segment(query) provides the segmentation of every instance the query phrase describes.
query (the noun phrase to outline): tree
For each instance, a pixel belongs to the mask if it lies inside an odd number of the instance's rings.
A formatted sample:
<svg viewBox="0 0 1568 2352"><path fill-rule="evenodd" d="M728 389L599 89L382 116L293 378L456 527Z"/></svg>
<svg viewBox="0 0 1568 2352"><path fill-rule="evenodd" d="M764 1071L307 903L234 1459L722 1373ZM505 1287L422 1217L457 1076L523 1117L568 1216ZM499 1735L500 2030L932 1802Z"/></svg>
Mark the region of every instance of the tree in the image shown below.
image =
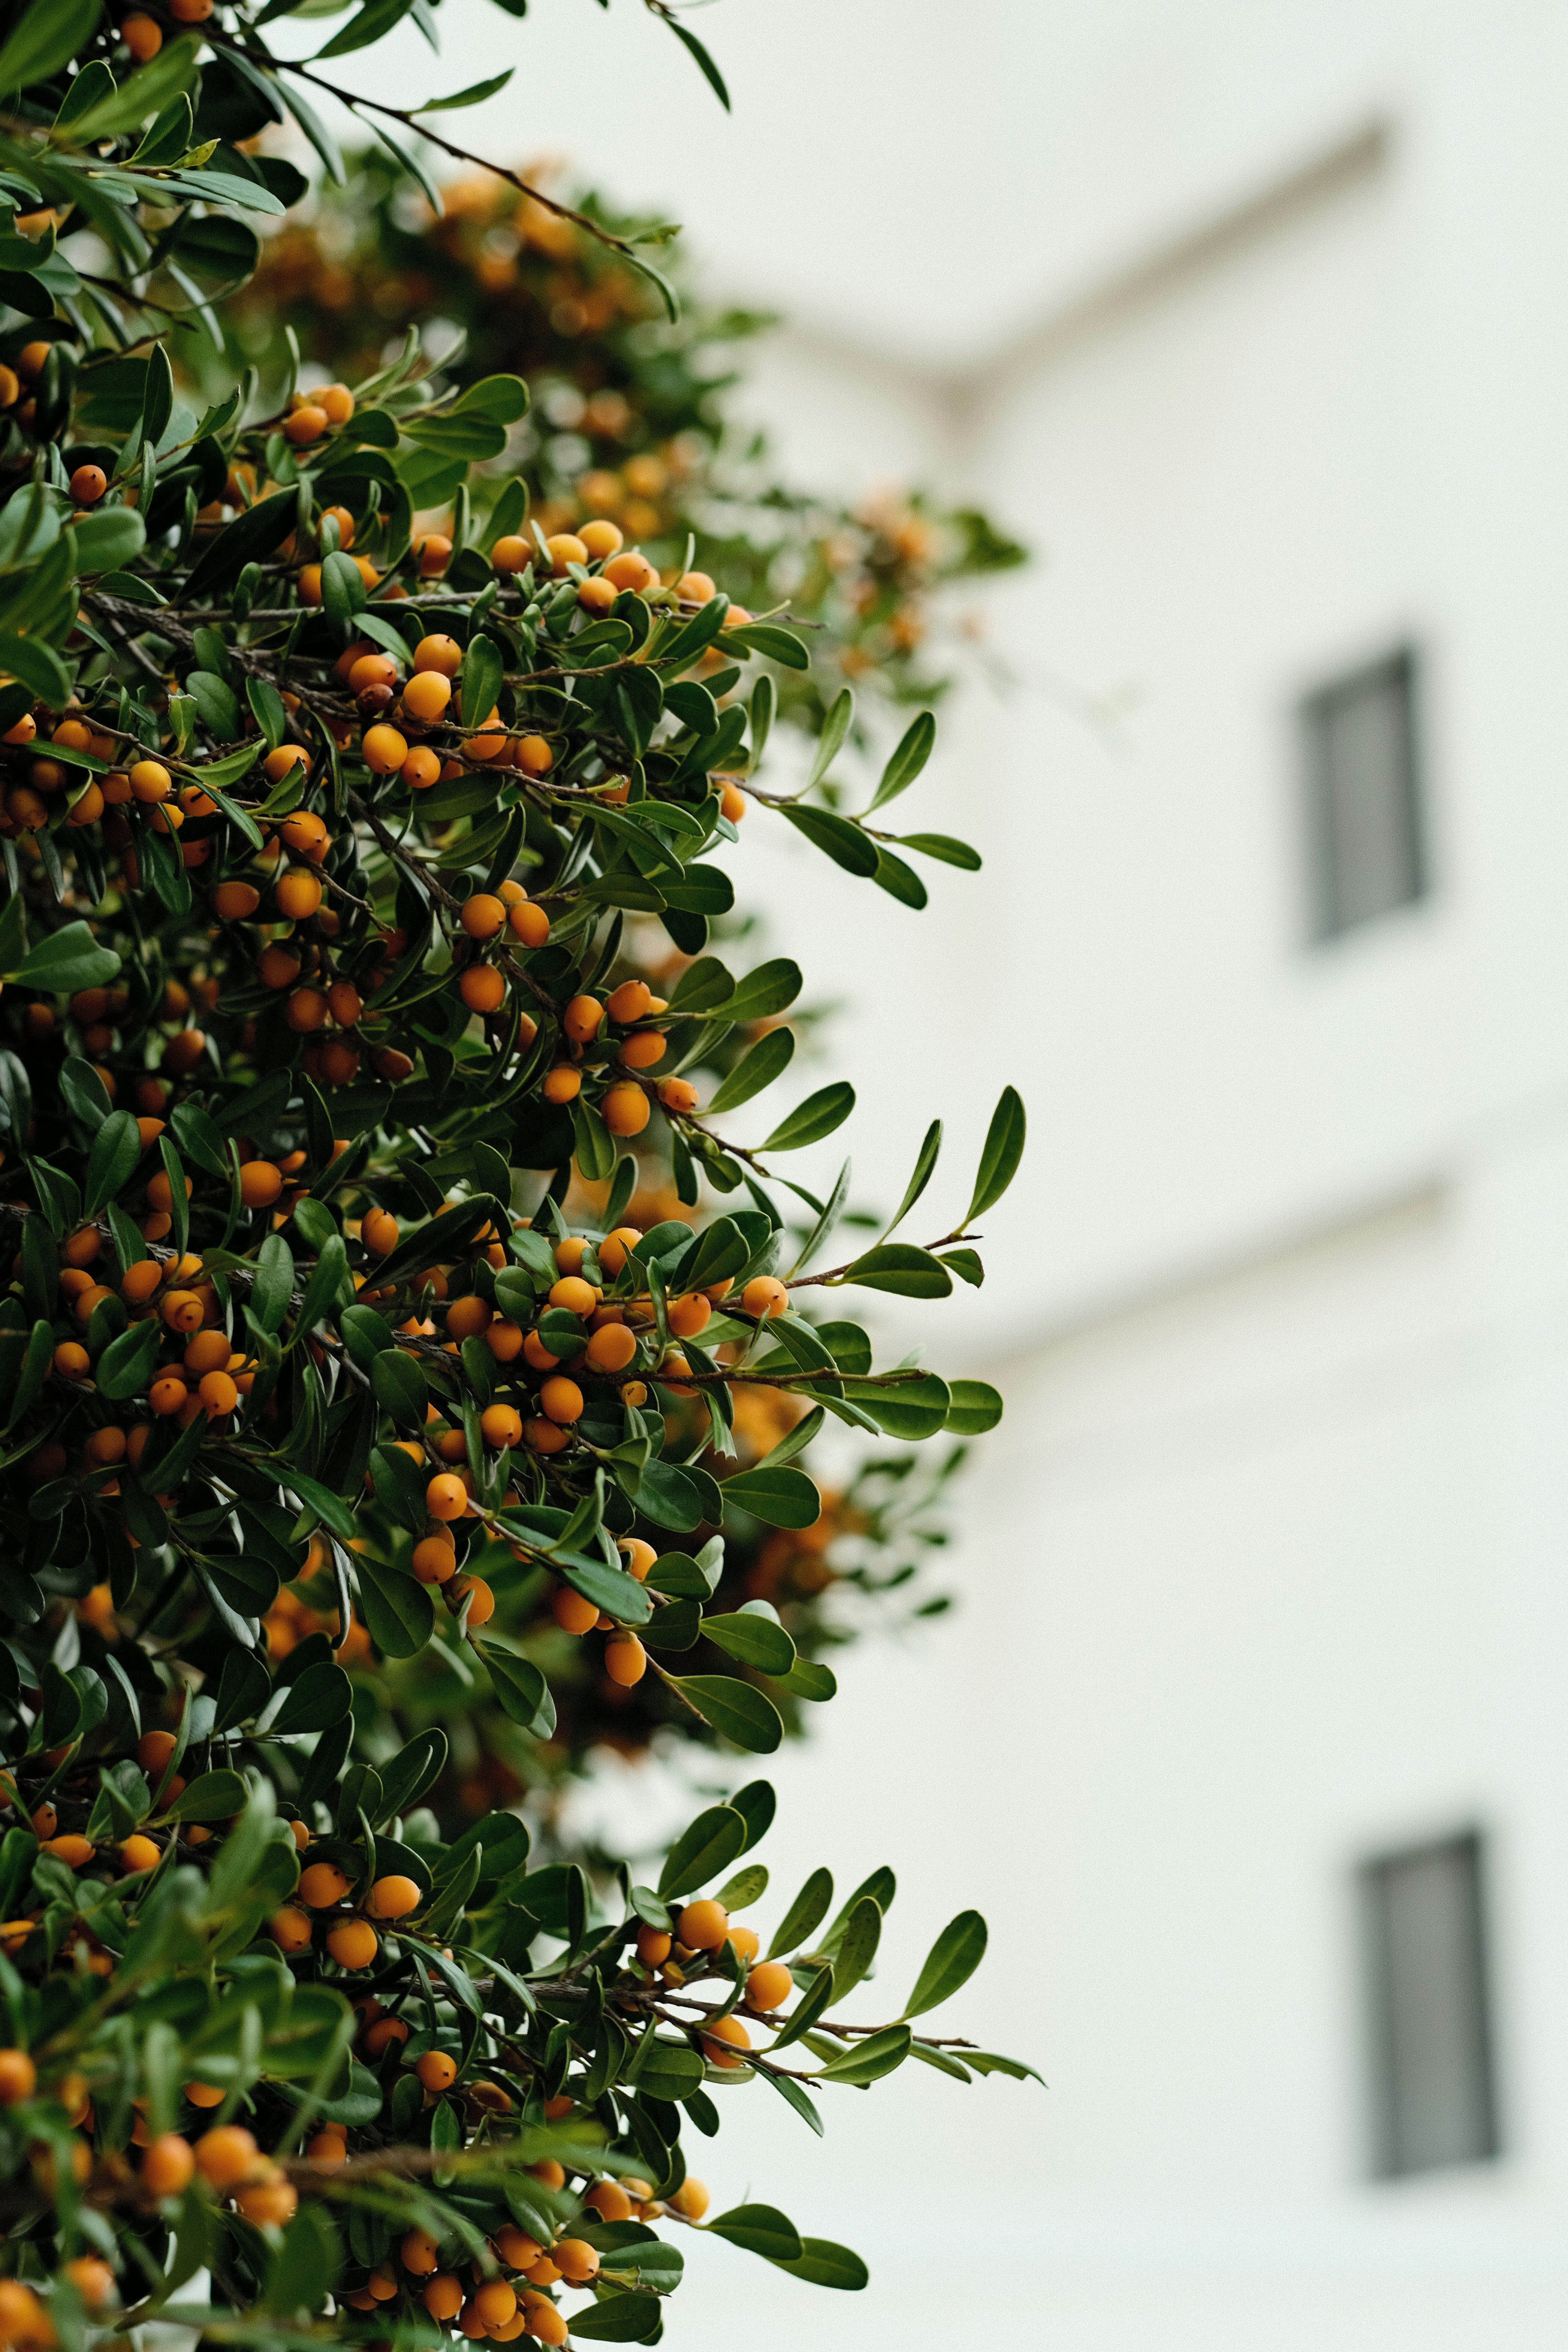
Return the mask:
<svg viewBox="0 0 1568 2352"><path fill-rule="evenodd" d="M763 1899L773 1790L753 1779L699 1814L646 1887L621 1864L534 1857L520 1814L492 1810L457 1833L426 1805L471 1706L549 1741L559 1652L587 1645L618 1686L654 1677L728 1749L766 1756L783 1735L771 1688L820 1701L832 1678L796 1650L767 1601L710 1608L734 1515L799 1529L819 1510L797 1456L825 1416L906 1440L994 1421L994 1391L874 1362L868 1335L816 1294L858 1286L934 1298L981 1272L972 1228L1016 1169L1024 1114L1009 1088L990 1127L966 1215L928 1248L891 1238L931 1181L941 1136L928 1134L899 1214L870 1247L821 1266L842 1202L790 1186L776 1160L843 1123L851 1089L826 1085L752 1146L714 1130L784 1068L783 1031L763 1031L703 1110L689 1078L712 1030L785 1011L802 978L782 955L737 977L708 946L744 814L766 807L847 869L913 898L878 814L924 765L932 722L914 719L859 814L824 798L853 717L846 692L826 706L807 790L778 794L758 781L780 677L812 661L787 614L754 618L700 574L668 581L605 519L569 535L530 529L524 485L482 479L529 397L515 374L434 386L414 354L260 415L248 382L199 416L176 398L166 338L257 257L243 215L281 211L299 175L238 152L258 104L310 126L311 68L279 70L256 11L181 0L100 26L100 0L22 0L0 15L4 447L0 447L0 731L5 752L0 1206L17 1244L0 1312L5 1832L0 1842L1 2341L79 2346L89 2322L180 2318L247 2344L311 2339L651 2340L680 2273L679 2230L705 2225L808 2281L859 2285L858 2258L754 2203L714 2218L684 2150L721 2121L709 2082L763 2083L816 2129L818 2086L869 2084L913 2055L951 2076L1026 2068L914 2028L979 1962L984 1922L961 1912L890 2022L843 2013L873 1959L893 1881L880 1870L838 1907L819 1869L763 1945L740 1915ZM638 1162L656 1137L680 1199L724 1202L705 1222L626 1223ZM721 1480L740 1395L805 1402L772 1449ZM656 917L686 961L666 1001L621 960L626 917ZM397 1677L456 1692L447 1718L403 1737ZM282 1591L333 1623L276 1639ZM337 51L402 13L368 0ZM700 1635L741 1671L681 1671ZM605 1187L597 1215L566 1214L574 1179ZM446 500L452 533L415 532L416 510ZM205 2268L211 2308L177 2300ZM689 29L649 0L715 79Z"/></svg>

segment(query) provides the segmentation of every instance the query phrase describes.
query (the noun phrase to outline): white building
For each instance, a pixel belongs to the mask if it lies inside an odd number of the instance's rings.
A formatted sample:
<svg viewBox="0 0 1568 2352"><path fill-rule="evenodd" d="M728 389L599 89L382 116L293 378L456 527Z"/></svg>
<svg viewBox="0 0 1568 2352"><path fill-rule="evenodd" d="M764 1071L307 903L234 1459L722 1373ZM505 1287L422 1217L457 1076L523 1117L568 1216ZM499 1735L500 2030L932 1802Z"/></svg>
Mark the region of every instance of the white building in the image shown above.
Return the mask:
<svg viewBox="0 0 1568 2352"><path fill-rule="evenodd" d="M731 280L795 312L759 394L805 462L854 481L921 469L987 502L1049 555L991 605L1023 691L967 698L918 814L981 844L985 878L941 876L924 919L781 846L792 883L810 873L816 979L856 998L837 1054L862 1087L867 1187L892 1195L928 1115L974 1140L1001 1083L1016 1079L1033 1118L1027 1174L992 1226L992 1283L921 1335L1005 1384L1010 1418L981 1454L952 1627L855 1664L815 1749L784 1767L778 1874L840 1854L849 1880L889 1859L904 1882L881 1981L901 1986L937 1925L971 1899L993 1917L993 1956L952 2022L1037 2062L1052 2087L904 2079L839 2100L822 2149L778 2106L714 2152L714 2179L862 2245L877 2274L854 2307L781 2281L739 2321L719 2248L671 2328L741 2325L755 2347L953 2337L1060 2352L1512 2352L1562 2342L1568 2307L1568 6L1534 0L734 0L700 20L736 88L734 125L641 19L531 22L499 37L552 104L526 128L680 213ZM1037 680L1135 688L1137 710L1110 744ZM557 101L590 58L592 100Z"/></svg>

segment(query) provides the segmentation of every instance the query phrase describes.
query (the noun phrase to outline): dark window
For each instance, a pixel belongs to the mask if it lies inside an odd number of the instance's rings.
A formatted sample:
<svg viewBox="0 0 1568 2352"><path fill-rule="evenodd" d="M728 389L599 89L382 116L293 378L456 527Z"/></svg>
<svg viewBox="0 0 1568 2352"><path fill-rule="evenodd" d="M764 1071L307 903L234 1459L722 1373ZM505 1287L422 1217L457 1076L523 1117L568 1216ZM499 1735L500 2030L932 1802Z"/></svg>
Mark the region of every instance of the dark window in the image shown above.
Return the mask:
<svg viewBox="0 0 1568 2352"><path fill-rule="evenodd" d="M1414 653L1406 649L1316 690L1301 705L1305 745L1306 811L1311 891L1311 936L1321 941L1423 898L1427 887L1417 712L1418 668Z"/></svg>
<svg viewBox="0 0 1568 2352"><path fill-rule="evenodd" d="M1470 1833L1372 1860L1360 1872L1370 2035L1373 2172L1396 2176L1489 2159L1499 2151L1484 1918L1483 1847L1479 1836Z"/></svg>

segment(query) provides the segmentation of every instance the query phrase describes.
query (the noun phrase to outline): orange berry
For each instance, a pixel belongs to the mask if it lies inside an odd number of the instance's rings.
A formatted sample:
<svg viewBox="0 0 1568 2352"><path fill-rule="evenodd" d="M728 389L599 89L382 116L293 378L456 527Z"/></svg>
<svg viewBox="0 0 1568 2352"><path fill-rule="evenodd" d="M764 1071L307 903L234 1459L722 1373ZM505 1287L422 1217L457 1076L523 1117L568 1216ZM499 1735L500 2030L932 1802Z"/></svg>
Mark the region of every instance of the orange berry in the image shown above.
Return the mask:
<svg viewBox="0 0 1568 2352"><path fill-rule="evenodd" d="M622 1555L626 1572L638 1581L645 1581L658 1557L653 1546L639 1538L626 1538L618 1539L617 1548Z"/></svg>
<svg viewBox="0 0 1568 2352"><path fill-rule="evenodd" d="M341 425L351 420L355 409L355 396L348 387L340 383L333 383L317 394L317 400L333 425Z"/></svg>
<svg viewBox="0 0 1568 2352"><path fill-rule="evenodd" d="M612 1136L629 1137L643 1131L650 1116L648 1098L640 1087L631 1083L617 1083L605 1091L599 1107L605 1128Z"/></svg>
<svg viewBox="0 0 1568 2352"><path fill-rule="evenodd" d="M448 1474L440 1474L432 1478L427 1485L426 1495L426 1507L431 1517L441 1521L456 1520L465 1513L468 1503L468 1494L462 1479Z"/></svg>
<svg viewBox="0 0 1568 2352"><path fill-rule="evenodd" d="M542 1091L546 1100L556 1105L562 1105L575 1099L581 1091L581 1073L571 1065L557 1065L545 1073L542 1085Z"/></svg>
<svg viewBox="0 0 1568 2352"><path fill-rule="evenodd" d="M569 1424L580 1419L584 1404L583 1391L575 1382L563 1376L547 1378L541 1390L540 1402L542 1412L551 1420L558 1423Z"/></svg>
<svg viewBox="0 0 1568 2352"><path fill-rule="evenodd" d="M742 1312L761 1320L775 1317L786 1310L789 1301L787 1286L774 1276L758 1275L746 1284L742 1295Z"/></svg>
<svg viewBox="0 0 1568 2352"><path fill-rule="evenodd" d="M633 1634L627 1633L614 1636L606 1642L605 1654L605 1670L612 1681L624 1687L632 1687L643 1678L647 1667L647 1653L639 1640Z"/></svg>
<svg viewBox="0 0 1568 2352"><path fill-rule="evenodd" d="M448 2088L456 2079L457 2069L456 2063L447 2052L432 2050L425 2053L416 2063L414 2071L424 2088L433 2094L439 2094Z"/></svg>
<svg viewBox="0 0 1568 2352"><path fill-rule="evenodd" d="M751 2033L739 2018L732 2014L716 2020L704 2032L705 2054L710 2063L721 2069L731 2069L743 2063L742 2057L730 2053L750 2052Z"/></svg>
<svg viewBox="0 0 1568 2352"><path fill-rule="evenodd" d="M570 564L586 565L589 561L589 551L582 540L572 533L558 533L547 539L545 544L555 577L564 576Z"/></svg>
<svg viewBox="0 0 1568 2352"><path fill-rule="evenodd" d="M673 1940L670 1934L644 1924L639 1927L636 1948L639 1959L649 1969L661 1967L669 1958Z"/></svg>
<svg viewBox="0 0 1568 2352"><path fill-rule="evenodd" d="M0 2048L0 2105L15 2105L31 2098L37 2086L37 2071L31 2057L19 2048Z"/></svg>
<svg viewBox="0 0 1568 2352"><path fill-rule="evenodd" d="M226 2125L215 2127L199 2139L193 2151L196 2166L212 2187L220 2190L231 2189L246 2179L257 2165L259 2151L251 2132L240 2126Z"/></svg>
<svg viewBox="0 0 1568 2352"><path fill-rule="evenodd" d="M362 743L362 751L366 766L375 774L389 774L401 768L408 755L410 747L402 734L390 725L377 724L365 730Z"/></svg>
<svg viewBox="0 0 1568 2352"><path fill-rule="evenodd" d="M437 754L426 747L418 746L409 752L399 772L403 782L412 790L428 790L440 779L441 762Z"/></svg>
<svg viewBox="0 0 1568 2352"><path fill-rule="evenodd" d="M403 709L415 719L428 724L440 719L449 705L452 690L450 679L439 669L418 669L405 683L402 695Z"/></svg>
<svg viewBox="0 0 1568 2352"><path fill-rule="evenodd" d="M462 662L462 648L449 635L431 635L421 639L415 651L414 667L416 672L436 671L450 678L456 675Z"/></svg>
<svg viewBox="0 0 1568 2352"><path fill-rule="evenodd" d="M587 1362L592 1369L602 1373L612 1374L624 1370L632 1361L637 1350L637 1340L632 1331L625 1324L607 1324L591 1334L585 1353Z"/></svg>
<svg viewBox="0 0 1568 2352"><path fill-rule="evenodd" d="M498 1450L521 1444L523 1421L514 1407L502 1403L497 1403L485 1408L480 1416L480 1430L487 1444Z"/></svg>
<svg viewBox="0 0 1568 2352"><path fill-rule="evenodd" d="M121 1864L126 1873L138 1873L154 1868L162 1857L162 1851L153 1840L142 1834L132 1834L120 1843L119 1853Z"/></svg>
<svg viewBox="0 0 1568 2352"><path fill-rule="evenodd" d="M378 651L360 655L350 667L347 682L351 692L358 696L370 687L396 685L397 665L390 656Z"/></svg>
<svg viewBox="0 0 1568 2352"><path fill-rule="evenodd" d="M488 1622L493 1615L495 1606L494 1594L489 1583L480 1577L464 1574L455 1578L447 1589L448 1601L457 1611L468 1602L468 1622L470 1626L477 1627Z"/></svg>
<svg viewBox="0 0 1568 2352"><path fill-rule="evenodd" d="M479 964L467 967L459 977L458 992L462 1002L472 1012L486 1014L495 1012L506 999L507 984L503 974L492 965Z"/></svg>
<svg viewBox="0 0 1568 2352"><path fill-rule="evenodd" d="M458 1340L481 1333L493 1320L493 1310L486 1300L479 1296L470 1294L451 1301L447 1310L447 1331L449 1338Z"/></svg>
<svg viewBox="0 0 1568 2352"><path fill-rule="evenodd" d="M616 553L604 565L604 576L614 583L617 589L639 593L658 584L658 574L652 564L637 551L632 550Z"/></svg>
<svg viewBox="0 0 1568 2352"><path fill-rule="evenodd" d="M158 761L144 760L135 763L129 772L132 791L135 800L147 803L156 803L167 799L174 788L169 771Z"/></svg>
<svg viewBox="0 0 1568 2352"><path fill-rule="evenodd" d="M153 19L139 12L134 12L122 19L120 26L120 35L133 58L139 63L148 62L161 48L163 41L162 28Z"/></svg>
<svg viewBox="0 0 1568 2352"><path fill-rule="evenodd" d="M276 883L274 890L275 902L280 916L291 921L303 921L315 914L321 907L323 894L321 882L315 875L298 868L291 868L284 873Z"/></svg>
<svg viewBox="0 0 1568 2352"><path fill-rule="evenodd" d="M592 1041L596 1034L604 1016L605 1007L593 996L578 995L571 999L565 1006L562 1018L562 1025L567 1036L574 1043L583 1044Z"/></svg>
<svg viewBox="0 0 1568 2352"><path fill-rule="evenodd" d="M240 1169L241 1199L244 1205L252 1208L268 1206L278 1199L283 1188L283 1176L279 1168L270 1160L250 1160L242 1162Z"/></svg>
<svg viewBox="0 0 1568 2352"><path fill-rule="evenodd" d="M405 1916L417 1908L422 1899L419 1887L412 1879L400 1875L389 1875L376 1880L372 1886L368 1907L374 1916L384 1919L395 1919Z"/></svg>
<svg viewBox="0 0 1568 2352"><path fill-rule="evenodd" d="M380 1948L378 1937L367 1920L345 1919L329 1932L326 1941L329 1954L344 1968L353 1970L361 1970L373 1965Z"/></svg>
<svg viewBox="0 0 1568 2352"><path fill-rule="evenodd" d="M624 543L624 536L618 526L606 519L595 519L584 525L577 535L587 549L591 561L602 561L618 552Z"/></svg>
<svg viewBox="0 0 1568 2352"><path fill-rule="evenodd" d="M189 2144L181 2135L171 2133L160 2136L147 2144L142 2159L141 2177L146 2187L157 2197L177 2195L189 2184L195 2168L195 2155Z"/></svg>
<svg viewBox="0 0 1568 2352"><path fill-rule="evenodd" d="M450 1542L437 1538L425 1538L415 1546L412 1561L415 1576L423 1583L439 1585L448 1582L456 1573L456 1556Z"/></svg>
<svg viewBox="0 0 1568 2352"><path fill-rule="evenodd" d="M708 2210L710 2200L710 2193L704 2183L689 2175L679 2189L667 2200L670 2207L689 2221L700 2221Z"/></svg>
<svg viewBox="0 0 1568 2352"><path fill-rule="evenodd" d="M399 1236L399 1226L396 1219L384 1210L377 1208L367 1213L362 1221L361 1236L365 1246L376 1255L387 1255L396 1245Z"/></svg>
<svg viewBox="0 0 1568 2352"><path fill-rule="evenodd" d="M722 1947L728 1933L728 1916L722 1906L712 1900L701 1900L685 1906L679 1914L676 1931L679 1943L693 1950L718 1950Z"/></svg>
<svg viewBox="0 0 1568 2352"><path fill-rule="evenodd" d="M272 1915L269 1924L269 1930L272 1939L284 1953L304 1951L310 1944L312 1929L308 1914L295 1906L286 1906Z"/></svg>
<svg viewBox="0 0 1568 2352"><path fill-rule="evenodd" d="M283 427L286 437L296 446L306 446L319 439L329 429L330 420L325 411L311 402L306 402L286 419Z"/></svg>
<svg viewBox="0 0 1568 2352"><path fill-rule="evenodd" d="M418 559L421 578L437 577L445 570L452 553L452 541L443 534L429 533L423 535L414 542L414 551Z"/></svg>
<svg viewBox="0 0 1568 2352"><path fill-rule="evenodd" d="M95 464L89 463L77 467L69 478L69 494L74 503L82 508L95 504L103 497L107 487L107 477L102 468Z"/></svg>
<svg viewBox="0 0 1568 2352"><path fill-rule="evenodd" d="M531 542L516 534L506 534L497 540L490 552L490 562L497 572L506 575L515 574L526 569L534 558L535 550Z"/></svg>
<svg viewBox="0 0 1568 2352"><path fill-rule="evenodd" d="M450 2273L441 2273L431 2279L423 2291L422 2300L428 2314L439 2322L454 2319L463 2306L462 2290L456 2276Z"/></svg>
<svg viewBox="0 0 1568 2352"><path fill-rule="evenodd" d="M563 1585L552 1596L551 1610L556 1623L568 1633L580 1636L592 1630L597 1622L599 1612L595 1605L569 1587Z"/></svg>
<svg viewBox="0 0 1568 2352"><path fill-rule="evenodd" d="M471 894L464 902L459 915L462 928L471 940L485 941L495 938L505 927L508 908L502 900L485 892Z"/></svg>
<svg viewBox="0 0 1568 2352"><path fill-rule="evenodd" d="M517 764L525 773L539 776L548 773L554 764L554 751L547 739L541 735L530 733L520 739L517 751Z"/></svg>
<svg viewBox="0 0 1568 2352"><path fill-rule="evenodd" d="M310 1865L302 1873L299 1884L299 1893L301 1900L312 1909L331 1908L346 1895L350 1883L345 1874L334 1864L321 1862Z"/></svg>

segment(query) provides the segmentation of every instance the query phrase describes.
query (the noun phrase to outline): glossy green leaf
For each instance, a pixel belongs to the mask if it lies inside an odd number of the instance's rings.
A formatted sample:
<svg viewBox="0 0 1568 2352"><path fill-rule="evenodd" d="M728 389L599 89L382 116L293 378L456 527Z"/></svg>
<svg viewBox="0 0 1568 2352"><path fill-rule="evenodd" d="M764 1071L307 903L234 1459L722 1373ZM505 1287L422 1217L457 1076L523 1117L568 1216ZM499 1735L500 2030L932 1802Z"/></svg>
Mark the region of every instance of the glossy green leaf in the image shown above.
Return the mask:
<svg viewBox="0 0 1568 2352"><path fill-rule="evenodd" d="M903 2013L906 2018L919 2015L946 2000L968 1980L984 1955L988 1933L984 1918L975 1910L965 1910L955 1916L937 1939L921 1968L916 1985Z"/></svg>
<svg viewBox="0 0 1568 2352"><path fill-rule="evenodd" d="M783 1722L774 1705L755 1686L728 1676L703 1675L669 1679L679 1694L712 1728L737 1747L756 1753L773 1753L783 1741Z"/></svg>
<svg viewBox="0 0 1568 2352"><path fill-rule="evenodd" d="M1026 1125L1024 1105L1015 1087L1005 1087L994 1113L981 1157L973 1194L965 1219L966 1225L1004 1196L1017 1170L1025 1146Z"/></svg>

